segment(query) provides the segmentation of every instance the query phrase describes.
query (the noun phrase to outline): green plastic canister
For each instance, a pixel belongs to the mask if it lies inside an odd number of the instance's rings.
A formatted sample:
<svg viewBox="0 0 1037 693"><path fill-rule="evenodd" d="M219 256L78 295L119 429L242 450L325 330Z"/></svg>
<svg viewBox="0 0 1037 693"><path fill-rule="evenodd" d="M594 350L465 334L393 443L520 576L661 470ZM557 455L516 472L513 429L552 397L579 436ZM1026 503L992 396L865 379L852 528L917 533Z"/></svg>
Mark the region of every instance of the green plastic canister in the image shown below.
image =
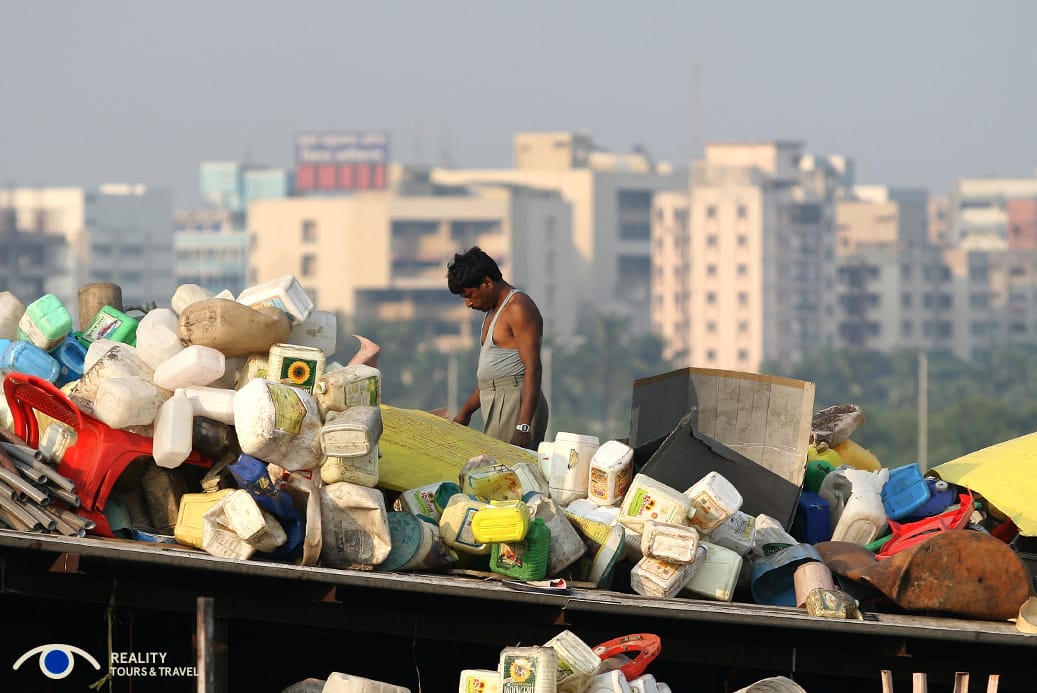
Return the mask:
<svg viewBox="0 0 1037 693"><path fill-rule="evenodd" d="M546 575L550 547L551 531L540 517L532 522L524 540L515 542L492 543L490 554L490 567L492 571L524 582L544 579Z"/></svg>

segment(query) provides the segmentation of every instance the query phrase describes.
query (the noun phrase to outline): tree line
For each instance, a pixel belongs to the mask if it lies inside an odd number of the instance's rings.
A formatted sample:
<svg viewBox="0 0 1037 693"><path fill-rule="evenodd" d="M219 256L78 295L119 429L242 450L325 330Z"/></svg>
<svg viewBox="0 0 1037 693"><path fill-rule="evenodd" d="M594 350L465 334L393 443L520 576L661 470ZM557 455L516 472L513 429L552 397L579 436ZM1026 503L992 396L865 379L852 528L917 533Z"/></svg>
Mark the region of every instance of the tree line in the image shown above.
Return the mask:
<svg viewBox="0 0 1037 693"><path fill-rule="evenodd" d="M625 439L629 433L633 381L689 365L669 362L662 357L662 341L652 335L630 335L624 317L608 314L586 315L571 340L544 339L544 357L550 376L551 433L562 431L599 436L599 440ZM1037 430L1037 402L1029 396L1037 390L1037 350L1022 345L985 352L969 363L944 352L928 352L927 456L929 467ZM838 404L856 404L864 411L865 421L852 435L854 441L872 451L887 468L918 461L919 380L918 351L912 349L889 353L855 350L825 350L795 365L764 364L759 372L811 381L816 387L814 411ZM435 325L418 321L352 323L340 316L339 348L333 359L345 364L358 345L350 334L361 333L383 346L379 361L384 402L399 407L427 410L448 406L451 391L460 404L475 387L479 345L450 355L435 348ZM452 359L456 372L453 391L450 382Z"/></svg>

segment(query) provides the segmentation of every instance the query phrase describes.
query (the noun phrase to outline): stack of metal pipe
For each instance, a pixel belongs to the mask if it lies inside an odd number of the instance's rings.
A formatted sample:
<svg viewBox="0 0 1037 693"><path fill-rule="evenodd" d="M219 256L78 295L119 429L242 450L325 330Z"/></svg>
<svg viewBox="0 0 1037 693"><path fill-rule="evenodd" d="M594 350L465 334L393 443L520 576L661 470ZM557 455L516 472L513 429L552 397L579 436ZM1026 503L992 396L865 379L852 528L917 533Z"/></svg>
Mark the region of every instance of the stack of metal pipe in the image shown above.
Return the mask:
<svg viewBox="0 0 1037 693"><path fill-rule="evenodd" d="M58 473L56 466L42 452L31 447L11 440L12 436L7 433L0 442L0 520L10 528L21 531L49 533L82 537L96 525L93 521L79 516L72 510L80 505L74 482Z"/></svg>

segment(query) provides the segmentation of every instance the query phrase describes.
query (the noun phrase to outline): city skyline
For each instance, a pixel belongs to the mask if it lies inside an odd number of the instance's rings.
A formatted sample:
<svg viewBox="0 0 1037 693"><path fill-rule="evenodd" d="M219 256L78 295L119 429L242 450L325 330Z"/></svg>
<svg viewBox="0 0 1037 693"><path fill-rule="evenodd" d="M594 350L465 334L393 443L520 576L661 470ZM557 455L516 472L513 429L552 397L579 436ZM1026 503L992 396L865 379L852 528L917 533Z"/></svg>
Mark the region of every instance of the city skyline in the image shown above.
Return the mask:
<svg viewBox="0 0 1037 693"><path fill-rule="evenodd" d="M641 144L654 158L683 166L700 155L706 141L791 139L805 142L810 153L851 157L860 183L925 187L935 194L947 193L955 179L984 176L1025 177L1037 174L1037 133L1032 129L1037 93L1028 88L1037 54L1026 32L1037 23L1037 4L1008 0L984 5L962 2L764 5L756 6L656 3L634 7L611 3L433 6L394 3L363 5L316 2L286 8L272 3L190 3L158 7L120 1L66 6L58 13L28 3L5 7L0 25L0 85L11 108L0 110L0 132L4 133L0 186L92 186L110 181L172 187L176 207L198 206L198 166L204 161L246 161L277 167L291 167L293 138L299 130L387 130L393 161L474 168L510 166L512 133L533 130L590 131L597 143L621 153Z"/></svg>

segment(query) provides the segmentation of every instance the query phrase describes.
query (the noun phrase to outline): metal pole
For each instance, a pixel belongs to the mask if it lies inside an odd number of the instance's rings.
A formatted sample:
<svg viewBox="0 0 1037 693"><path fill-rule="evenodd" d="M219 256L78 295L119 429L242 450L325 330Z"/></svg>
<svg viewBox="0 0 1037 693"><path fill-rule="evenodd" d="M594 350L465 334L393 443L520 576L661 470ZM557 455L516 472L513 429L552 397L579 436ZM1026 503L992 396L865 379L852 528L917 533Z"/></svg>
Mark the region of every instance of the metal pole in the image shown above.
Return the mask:
<svg viewBox="0 0 1037 693"><path fill-rule="evenodd" d="M458 360L456 352L452 352L448 354L447 373L447 416L452 417L456 415L459 409L458 400Z"/></svg>
<svg viewBox="0 0 1037 693"><path fill-rule="evenodd" d="M552 348L549 346L543 346L541 352L541 362L542 368L541 389L544 396L548 403L549 411L552 404ZM553 418L549 416L547 434L545 439L549 440L553 440L554 434Z"/></svg>
<svg viewBox="0 0 1037 693"><path fill-rule="evenodd" d="M919 351L918 358L918 464L923 474L928 470L927 451L928 428L927 423L928 410L927 399L927 354L923 351Z"/></svg>

